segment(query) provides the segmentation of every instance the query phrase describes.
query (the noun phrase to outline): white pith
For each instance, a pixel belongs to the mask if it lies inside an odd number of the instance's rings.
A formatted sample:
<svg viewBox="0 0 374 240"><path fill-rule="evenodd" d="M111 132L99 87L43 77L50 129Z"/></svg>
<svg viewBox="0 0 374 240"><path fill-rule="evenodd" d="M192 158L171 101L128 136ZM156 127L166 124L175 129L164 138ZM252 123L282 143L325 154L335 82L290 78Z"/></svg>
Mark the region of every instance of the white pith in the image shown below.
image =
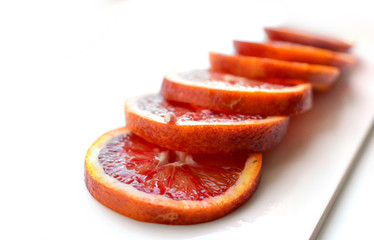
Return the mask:
<svg viewBox="0 0 374 240"><path fill-rule="evenodd" d="M192 155L184 152L173 150L167 150L169 151L164 151L158 154L159 155L155 158L159 161L158 166L161 166L169 164L170 165L177 166L181 166L185 164L191 165L195 165L197 164L193 159ZM170 151L175 151L175 152L177 156L177 161L170 163Z"/></svg>
<svg viewBox="0 0 374 240"><path fill-rule="evenodd" d="M165 122L170 123L176 121L176 117L174 113L172 112L167 112L164 117Z"/></svg>

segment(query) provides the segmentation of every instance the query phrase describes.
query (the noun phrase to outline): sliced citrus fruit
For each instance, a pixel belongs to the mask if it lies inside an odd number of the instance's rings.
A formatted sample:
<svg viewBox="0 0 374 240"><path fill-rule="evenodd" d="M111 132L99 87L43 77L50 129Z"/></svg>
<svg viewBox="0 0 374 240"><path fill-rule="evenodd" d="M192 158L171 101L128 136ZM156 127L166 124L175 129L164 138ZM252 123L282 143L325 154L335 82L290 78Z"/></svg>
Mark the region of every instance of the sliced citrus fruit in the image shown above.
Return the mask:
<svg viewBox="0 0 374 240"><path fill-rule="evenodd" d="M341 69L341 70L346 69L353 65L356 61L352 55L345 53L341 53L319 48L284 42L274 42L262 43L239 41L234 41L234 46L238 54L243 55L276 59L281 60L315 64L324 65L328 65L337 67Z"/></svg>
<svg viewBox="0 0 374 240"><path fill-rule="evenodd" d="M210 52L210 61L212 70L220 72L227 73L248 78L252 78L261 79L261 81L265 81L269 78L282 78L286 79L290 78L295 79L302 79L311 83L314 89L321 90L325 90L329 88L332 83L336 80L340 73L339 69L334 67L303 63L291 62L273 59L244 56L234 56Z"/></svg>
<svg viewBox="0 0 374 240"><path fill-rule="evenodd" d="M191 153L204 153L227 154L257 152L262 152L270 149L277 145L283 137L287 129L289 117L265 117L216 111L185 104L167 101L159 95L147 95L126 100L125 109L127 127L134 133L148 141L163 147L169 148Z"/></svg>
<svg viewBox="0 0 374 240"><path fill-rule="evenodd" d="M329 50L346 52L353 46L348 43L333 37L325 36L297 29L285 27L266 27L265 31L269 39L275 41L285 41L295 43L312 46L320 48L329 49Z"/></svg>
<svg viewBox="0 0 374 240"><path fill-rule="evenodd" d="M312 88L310 84L304 82L294 85L288 85L273 84L222 73L215 72L211 70L193 70L195 71L179 72L165 75L161 90L161 94L168 100L187 103L212 109L230 111L254 115L269 116L283 116L294 115L309 110L312 106ZM287 83L287 80L282 81Z"/></svg>
<svg viewBox="0 0 374 240"><path fill-rule="evenodd" d="M124 127L107 133L100 137L91 147L88 151L85 162L85 180L87 188L94 198L107 207L121 214L140 221L168 224L192 224L210 221L225 215L242 205L255 191L259 182L262 162L262 155L258 153L231 156L217 155L195 155L166 149L147 142L134 134Z"/></svg>

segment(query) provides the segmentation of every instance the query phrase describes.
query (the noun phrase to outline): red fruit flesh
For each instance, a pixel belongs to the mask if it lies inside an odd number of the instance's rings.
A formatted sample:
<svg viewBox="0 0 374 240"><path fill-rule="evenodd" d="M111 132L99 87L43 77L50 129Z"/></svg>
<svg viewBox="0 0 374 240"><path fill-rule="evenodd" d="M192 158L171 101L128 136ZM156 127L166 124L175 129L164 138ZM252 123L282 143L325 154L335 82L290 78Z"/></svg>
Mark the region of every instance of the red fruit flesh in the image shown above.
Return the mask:
<svg viewBox="0 0 374 240"><path fill-rule="evenodd" d="M252 79L242 78L235 76L212 71L210 70L197 70L195 71L178 72L178 76L183 79L189 79L187 80L194 83L198 86L202 85L202 86L223 87L230 89L241 90L253 90L251 91L258 90L272 90L283 89L287 86L281 84L283 82L279 81L280 84L274 84L256 80ZM286 81L287 84L287 80L282 80Z"/></svg>
<svg viewBox="0 0 374 240"><path fill-rule="evenodd" d="M220 112L187 104L174 102L169 102L164 100L161 96L157 95L153 96L153 95L139 99L139 109L144 110L153 114L160 117L164 117L168 112L172 112L176 116L176 121L181 122L187 121L208 122L235 122L249 120L255 120L264 119L264 117L256 115L255 116L246 114Z"/></svg>
<svg viewBox="0 0 374 240"><path fill-rule="evenodd" d="M131 133L129 133L112 139L100 152L98 159L106 174L141 191L165 196L175 200L202 200L220 195L235 184L242 170L248 155L234 156L193 154L191 155L185 153L166 149L150 143Z"/></svg>
<svg viewBox="0 0 374 240"><path fill-rule="evenodd" d="M261 79L261 81L267 81L268 78L300 79L304 80L312 84L315 89L320 90L327 90L336 80L340 74L340 70L334 67L328 66L294 62L266 58L252 57L239 55L233 56L211 52L210 57L211 69L215 71L239 76L249 78Z"/></svg>
<svg viewBox="0 0 374 240"><path fill-rule="evenodd" d="M266 82L220 73L210 70L193 70L191 71L173 73L165 75L161 90L161 95L167 100L186 103L216 110L227 111L251 115L272 116L282 116L295 115L306 111L310 109L312 105L312 90L310 84L298 79L267 79Z"/></svg>

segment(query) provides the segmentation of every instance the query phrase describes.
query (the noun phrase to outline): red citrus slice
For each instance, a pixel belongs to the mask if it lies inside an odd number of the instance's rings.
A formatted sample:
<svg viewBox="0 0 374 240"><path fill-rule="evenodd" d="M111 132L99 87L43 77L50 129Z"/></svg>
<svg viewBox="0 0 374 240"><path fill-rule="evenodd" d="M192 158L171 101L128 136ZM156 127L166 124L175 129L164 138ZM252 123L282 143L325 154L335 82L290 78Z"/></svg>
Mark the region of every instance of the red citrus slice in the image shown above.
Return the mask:
<svg viewBox="0 0 374 240"><path fill-rule="evenodd" d="M127 100L125 104L125 108L127 127L133 132L148 141L163 147L169 148L191 153L207 153L226 154L256 152L263 152L273 147L279 143L283 137L287 129L288 123L288 117L268 117L254 116L242 114L219 112L186 104L165 101L160 95L148 95Z"/></svg>
<svg viewBox="0 0 374 240"><path fill-rule="evenodd" d="M88 151L85 162L85 181L89 191L100 203L121 214L140 221L169 224L194 224L214 220L227 214L243 204L255 191L259 182L262 162L262 157L260 153L237 156L209 155L193 155L166 149L152 144L131 133L124 127L107 133L100 137L91 147Z"/></svg>
<svg viewBox="0 0 374 240"><path fill-rule="evenodd" d="M161 93L166 99L179 102L183 102L212 109L230 111L254 115L269 116L280 116L293 115L304 112L312 107L312 89L310 84L304 82L294 85L288 86L263 82L211 71L212 70L195 70L191 71L168 74L164 78Z"/></svg>
<svg viewBox="0 0 374 240"><path fill-rule="evenodd" d="M240 41L234 41L234 46L238 54L242 55L275 59L288 61L292 61L306 63L324 65L334 66L339 68L342 70L348 68L353 65L356 61L352 55L345 53L341 53L319 48L284 42L278 42L260 43Z"/></svg>
<svg viewBox="0 0 374 240"><path fill-rule="evenodd" d="M283 41L295 43L312 46L320 48L329 49L329 50L346 52L353 46L348 43L332 37L326 36L321 35L296 29L284 27L266 27L265 31L269 39L275 41Z"/></svg>
<svg viewBox="0 0 374 240"><path fill-rule="evenodd" d="M261 81L267 81L268 78L282 78L286 79L290 78L295 79L302 79L311 83L314 89L321 90L325 90L329 88L332 83L336 80L340 73L339 69L334 67L318 65L303 63L291 62L273 59L244 56L233 56L216 53L210 53L210 61L212 70L220 72L227 73L248 78L252 78L261 79Z"/></svg>

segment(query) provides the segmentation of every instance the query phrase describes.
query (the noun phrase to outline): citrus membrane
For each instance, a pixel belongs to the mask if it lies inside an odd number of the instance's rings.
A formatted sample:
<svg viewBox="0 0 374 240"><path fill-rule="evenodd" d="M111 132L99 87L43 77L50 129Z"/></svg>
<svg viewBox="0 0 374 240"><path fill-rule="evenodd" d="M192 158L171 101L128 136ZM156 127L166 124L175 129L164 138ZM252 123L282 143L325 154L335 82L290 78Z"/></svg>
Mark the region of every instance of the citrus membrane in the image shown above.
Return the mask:
<svg viewBox="0 0 374 240"><path fill-rule="evenodd" d="M176 200L201 200L213 197L223 193L236 182L242 170L248 155L231 156L217 155L203 155L189 154L159 147L140 138L132 133L128 133L112 139L102 148L98 156L98 160L106 174L125 184L129 185L140 191L161 195Z"/></svg>

